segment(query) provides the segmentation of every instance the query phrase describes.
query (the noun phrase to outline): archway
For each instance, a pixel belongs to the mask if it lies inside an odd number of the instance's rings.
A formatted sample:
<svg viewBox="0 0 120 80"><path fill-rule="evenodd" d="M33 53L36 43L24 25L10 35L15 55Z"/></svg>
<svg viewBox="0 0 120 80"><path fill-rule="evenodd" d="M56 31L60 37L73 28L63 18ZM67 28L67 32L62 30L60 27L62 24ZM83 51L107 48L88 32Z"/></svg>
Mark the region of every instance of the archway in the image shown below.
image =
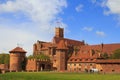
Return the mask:
<svg viewBox="0 0 120 80"><path fill-rule="evenodd" d="M44 71L45 67L45 64L40 64L40 70L43 71Z"/></svg>

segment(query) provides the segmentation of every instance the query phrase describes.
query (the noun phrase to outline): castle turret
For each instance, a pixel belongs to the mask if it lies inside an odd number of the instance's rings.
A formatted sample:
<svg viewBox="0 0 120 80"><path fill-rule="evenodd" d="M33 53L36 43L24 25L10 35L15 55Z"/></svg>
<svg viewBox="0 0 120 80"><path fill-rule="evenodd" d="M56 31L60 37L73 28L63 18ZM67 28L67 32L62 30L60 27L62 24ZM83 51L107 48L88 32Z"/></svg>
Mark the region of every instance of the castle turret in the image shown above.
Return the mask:
<svg viewBox="0 0 120 80"><path fill-rule="evenodd" d="M57 27L56 29L55 27L55 37L64 38L64 28Z"/></svg>
<svg viewBox="0 0 120 80"><path fill-rule="evenodd" d="M21 71L22 69L22 64L25 59L26 51L19 47L14 48L13 50L9 51L10 55L10 71Z"/></svg>
<svg viewBox="0 0 120 80"><path fill-rule="evenodd" d="M68 50L65 44L64 40L61 40L58 45L56 52L57 58L57 70L60 71L65 71L67 68L67 50Z"/></svg>

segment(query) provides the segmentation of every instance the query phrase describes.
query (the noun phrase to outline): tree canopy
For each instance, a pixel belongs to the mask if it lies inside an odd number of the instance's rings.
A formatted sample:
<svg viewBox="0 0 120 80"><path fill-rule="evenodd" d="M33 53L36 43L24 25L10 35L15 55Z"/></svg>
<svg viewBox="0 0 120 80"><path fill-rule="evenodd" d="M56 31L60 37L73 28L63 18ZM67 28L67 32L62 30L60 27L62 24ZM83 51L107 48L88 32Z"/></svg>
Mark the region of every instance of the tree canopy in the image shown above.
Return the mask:
<svg viewBox="0 0 120 80"><path fill-rule="evenodd" d="M10 57L9 54L1 53L0 56L0 64L9 64Z"/></svg>
<svg viewBox="0 0 120 80"><path fill-rule="evenodd" d="M102 58L107 59L109 58L108 54L106 53L104 53L100 55Z"/></svg>
<svg viewBox="0 0 120 80"><path fill-rule="evenodd" d="M42 54L38 54L40 55L32 55L28 56L28 59L40 59L47 60L45 59L49 60L50 59L49 56Z"/></svg>
<svg viewBox="0 0 120 80"><path fill-rule="evenodd" d="M120 59L120 49L118 49L114 51L110 58L113 59Z"/></svg>

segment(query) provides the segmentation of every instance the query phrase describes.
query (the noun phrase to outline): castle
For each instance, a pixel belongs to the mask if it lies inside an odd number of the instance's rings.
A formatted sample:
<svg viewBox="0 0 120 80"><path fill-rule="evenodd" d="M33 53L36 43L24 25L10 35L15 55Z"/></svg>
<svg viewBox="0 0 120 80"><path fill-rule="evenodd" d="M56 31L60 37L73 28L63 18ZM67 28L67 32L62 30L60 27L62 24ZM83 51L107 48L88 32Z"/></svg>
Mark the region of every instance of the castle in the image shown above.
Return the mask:
<svg viewBox="0 0 120 80"><path fill-rule="evenodd" d="M33 55L45 54L46 55L50 57L50 60L30 59L27 60L27 65L26 63L25 70L28 71L39 71L48 70L64 72L66 71L69 72L85 72L98 71L102 73L106 72L107 73L120 73L120 59L104 59L104 58L100 56L105 53L109 56L112 55L115 50L120 49L120 44L106 44L90 45L84 43L86 42L82 41L79 41L66 38L64 38L64 28L57 27L56 29L55 27L55 35L52 40L52 42L48 42L40 41L38 40L33 46ZM16 48L10 51L10 65L9 70L12 71L20 71L22 70L22 66L21 63L24 63L25 59L25 57L26 51L19 47L16 47Z"/></svg>

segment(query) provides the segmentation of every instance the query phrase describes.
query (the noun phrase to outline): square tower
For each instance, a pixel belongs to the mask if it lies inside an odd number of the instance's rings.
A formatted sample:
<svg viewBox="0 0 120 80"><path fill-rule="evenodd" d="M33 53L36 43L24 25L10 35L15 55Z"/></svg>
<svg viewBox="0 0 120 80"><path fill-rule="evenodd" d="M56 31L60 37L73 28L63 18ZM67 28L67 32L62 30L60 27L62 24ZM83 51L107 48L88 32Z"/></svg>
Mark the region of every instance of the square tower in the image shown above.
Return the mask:
<svg viewBox="0 0 120 80"><path fill-rule="evenodd" d="M56 29L55 27L55 37L62 38L64 38L64 28L57 27Z"/></svg>

